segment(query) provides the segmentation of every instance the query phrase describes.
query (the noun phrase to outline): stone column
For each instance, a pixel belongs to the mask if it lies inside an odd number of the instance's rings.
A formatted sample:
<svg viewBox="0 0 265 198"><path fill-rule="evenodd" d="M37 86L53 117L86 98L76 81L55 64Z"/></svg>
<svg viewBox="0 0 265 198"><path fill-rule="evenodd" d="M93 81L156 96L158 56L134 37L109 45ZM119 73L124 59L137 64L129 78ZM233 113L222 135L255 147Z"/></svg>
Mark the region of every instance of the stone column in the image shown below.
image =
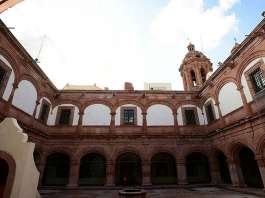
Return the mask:
<svg viewBox="0 0 265 198"><path fill-rule="evenodd" d="M219 101L216 101L215 105L216 105L218 109L219 119L221 120L222 124L225 124L225 121L222 115L222 114Z"/></svg>
<svg viewBox="0 0 265 198"><path fill-rule="evenodd" d="M239 86L237 90L241 93L240 94L244 107L244 111L245 109L246 114L250 115L252 112L250 105L247 103L247 99L245 95L243 90L243 86L240 86L240 88Z"/></svg>
<svg viewBox="0 0 265 198"><path fill-rule="evenodd" d="M186 166L185 159L178 159L176 163L177 174L178 180L178 184L181 185L186 185L188 184L186 172Z"/></svg>
<svg viewBox="0 0 265 198"><path fill-rule="evenodd" d="M116 112L111 112L111 118L110 127L110 131L114 131L115 129L115 118Z"/></svg>
<svg viewBox="0 0 265 198"><path fill-rule="evenodd" d="M245 185L242 172L240 167L234 160L230 159L228 161L229 170L232 183L233 186L236 187L244 187Z"/></svg>
<svg viewBox="0 0 265 198"><path fill-rule="evenodd" d="M142 183L144 186L151 185L151 164L148 162L147 161L143 161L142 166L142 174L143 178Z"/></svg>
<svg viewBox="0 0 265 198"><path fill-rule="evenodd" d="M113 162L114 161L109 161L111 160L107 161L106 166L106 184L104 185L109 186L115 186L115 166Z"/></svg>
<svg viewBox="0 0 265 198"><path fill-rule="evenodd" d="M177 110L175 110L173 111L174 123L174 128L176 133L178 133L179 132L178 127L177 113Z"/></svg>
<svg viewBox="0 0 265 198"><path fill-rule="evenodd" d="M38 105L40 104L39 100L37 100L36 103L33 114L33 118L36 119L36 114ZM39 113L40 113L40 112L39 111Z"/></svg>
<svg viewBox="0 0 265 198"><path fill-rule="evenodd" d="M72 161L70 165L69 178L68 183L68 187L73 188L78 187L79 174L79 170L80 166L79 162L75 160L76 161Z"/></svg>
<svg viewBox="0 0 265 198"><path fill-rule="evenodd" d="M222 182L220 174L220 171L219 166L217 160L216 158L215 160L215 156L210 156L210 161L209 159L210 165L211 181L212 184L221 184Z"/></svg>
<svg viewBox="0 0 265 198"><path fill-rule="evenodd" d="M259 168L260 174L263 182L263 186L265 190L265 159L261 156L257 156L255 157Z"/></svg>
<svg viewBox="0 0 265 198"><path fill-rule="evenodd" d="M10 104L12 104L13 99L15 90L18 88L18 84L17 83L13 83L13 88L9 97L8 102Z"/></svg>
<svg viewBox="0 0 265 198"><path fill-rule="evenodd" d="M143 120L143 127L142 125L143 129L143 132L146 133L147 133L147 112L145 111L142 112Z"/></svg>
<svg viewBox="0 0 265 198"><path fill-rule="evenodd" d="M79 114L78 127L82 127L83 117L84 113L81 109L79 112Z"/></svg>
<svg viewBox="0 0 265 198"><path fill-rule="evenodd" d="M201 86L203 84L201 74L199 68L200 67L195 67L195 73L196 77L197 85Z"/></svg>

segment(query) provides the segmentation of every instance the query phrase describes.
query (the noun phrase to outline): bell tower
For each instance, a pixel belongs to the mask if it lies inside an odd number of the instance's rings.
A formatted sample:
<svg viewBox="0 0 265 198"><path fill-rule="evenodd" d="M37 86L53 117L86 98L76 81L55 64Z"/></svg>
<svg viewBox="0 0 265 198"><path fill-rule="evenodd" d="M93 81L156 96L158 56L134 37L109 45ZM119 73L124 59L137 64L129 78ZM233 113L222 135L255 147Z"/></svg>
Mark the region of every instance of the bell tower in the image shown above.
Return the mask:
<svg viewBox="0 0 265 198"><path fill-rule="evenodd" d="M180 67L179 70L181 74L183 80L184 90L186 91L190 91L197 90L203 85L206 80L207 74L212 71L212 64L208 58L201 52L195 50L195 45L191 43L187 46L188 51L184 58Z"/></svg>

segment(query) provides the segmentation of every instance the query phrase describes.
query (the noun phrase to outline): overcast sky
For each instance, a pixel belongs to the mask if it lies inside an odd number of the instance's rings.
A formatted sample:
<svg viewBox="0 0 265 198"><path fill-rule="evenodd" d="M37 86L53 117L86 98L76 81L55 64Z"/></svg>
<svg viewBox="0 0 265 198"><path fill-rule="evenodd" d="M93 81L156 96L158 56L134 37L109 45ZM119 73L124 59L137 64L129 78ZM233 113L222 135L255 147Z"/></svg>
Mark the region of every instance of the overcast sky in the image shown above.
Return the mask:
<svg viewBox="0 0 265 198"><path fill-rule="evenodd" d="M214 64L214 69L219 61L223 62L229 54L234 42L235 37L240 43L244 38L257 24L262 19L261 14L265 0L128 0L24 0L24 1L1 15L1 19L10 27L16 27L12 31L17 38L28 51L33 58L37 58L43 40L43 46L39 58L40 66L59 90L67 83L74 84L96 84L101 87L108 87L112 89L123 89L123 82L128 81L134 84L135 89L143 89L144 82L171 82L174 89L182 89L182 80L179 74L178 68L187 50L186 47L189 41L195 44L196 49L203 51L211 60Z"/></svg>

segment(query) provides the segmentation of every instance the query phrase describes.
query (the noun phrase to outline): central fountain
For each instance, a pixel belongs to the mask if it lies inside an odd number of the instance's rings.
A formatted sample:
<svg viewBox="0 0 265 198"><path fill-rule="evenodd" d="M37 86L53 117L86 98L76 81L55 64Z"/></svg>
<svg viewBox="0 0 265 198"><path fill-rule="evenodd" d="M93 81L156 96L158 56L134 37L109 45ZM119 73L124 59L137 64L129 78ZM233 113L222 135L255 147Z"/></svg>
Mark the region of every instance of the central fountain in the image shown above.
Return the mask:
<svg viewBox="0 0 265 198"><path fill-rule="evenodd" d="M146 191L142 190L143 189L131 188L126 188L128 189L124 189L120 191L119 192L119 198L146 198Z"/></svg>

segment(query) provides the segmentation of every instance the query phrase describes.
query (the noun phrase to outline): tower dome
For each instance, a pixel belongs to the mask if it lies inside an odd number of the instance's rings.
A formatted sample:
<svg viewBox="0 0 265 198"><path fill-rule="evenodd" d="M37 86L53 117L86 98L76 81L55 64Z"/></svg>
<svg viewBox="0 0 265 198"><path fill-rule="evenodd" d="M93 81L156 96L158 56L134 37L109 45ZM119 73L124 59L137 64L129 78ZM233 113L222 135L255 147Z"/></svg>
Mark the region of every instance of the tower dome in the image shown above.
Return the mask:
<svg viewBox="0 0 265 198"><path fill-rule="evenodd" d="M180 66L179 70L183 79L184 89L185 91L198 90L203 84L206 80L207 79L207 75L211 70L212 72L212 64L208 58L201 52L195 50L195 45L191 43L187 46L188 51L183 60L181 65Z"/></svg>

